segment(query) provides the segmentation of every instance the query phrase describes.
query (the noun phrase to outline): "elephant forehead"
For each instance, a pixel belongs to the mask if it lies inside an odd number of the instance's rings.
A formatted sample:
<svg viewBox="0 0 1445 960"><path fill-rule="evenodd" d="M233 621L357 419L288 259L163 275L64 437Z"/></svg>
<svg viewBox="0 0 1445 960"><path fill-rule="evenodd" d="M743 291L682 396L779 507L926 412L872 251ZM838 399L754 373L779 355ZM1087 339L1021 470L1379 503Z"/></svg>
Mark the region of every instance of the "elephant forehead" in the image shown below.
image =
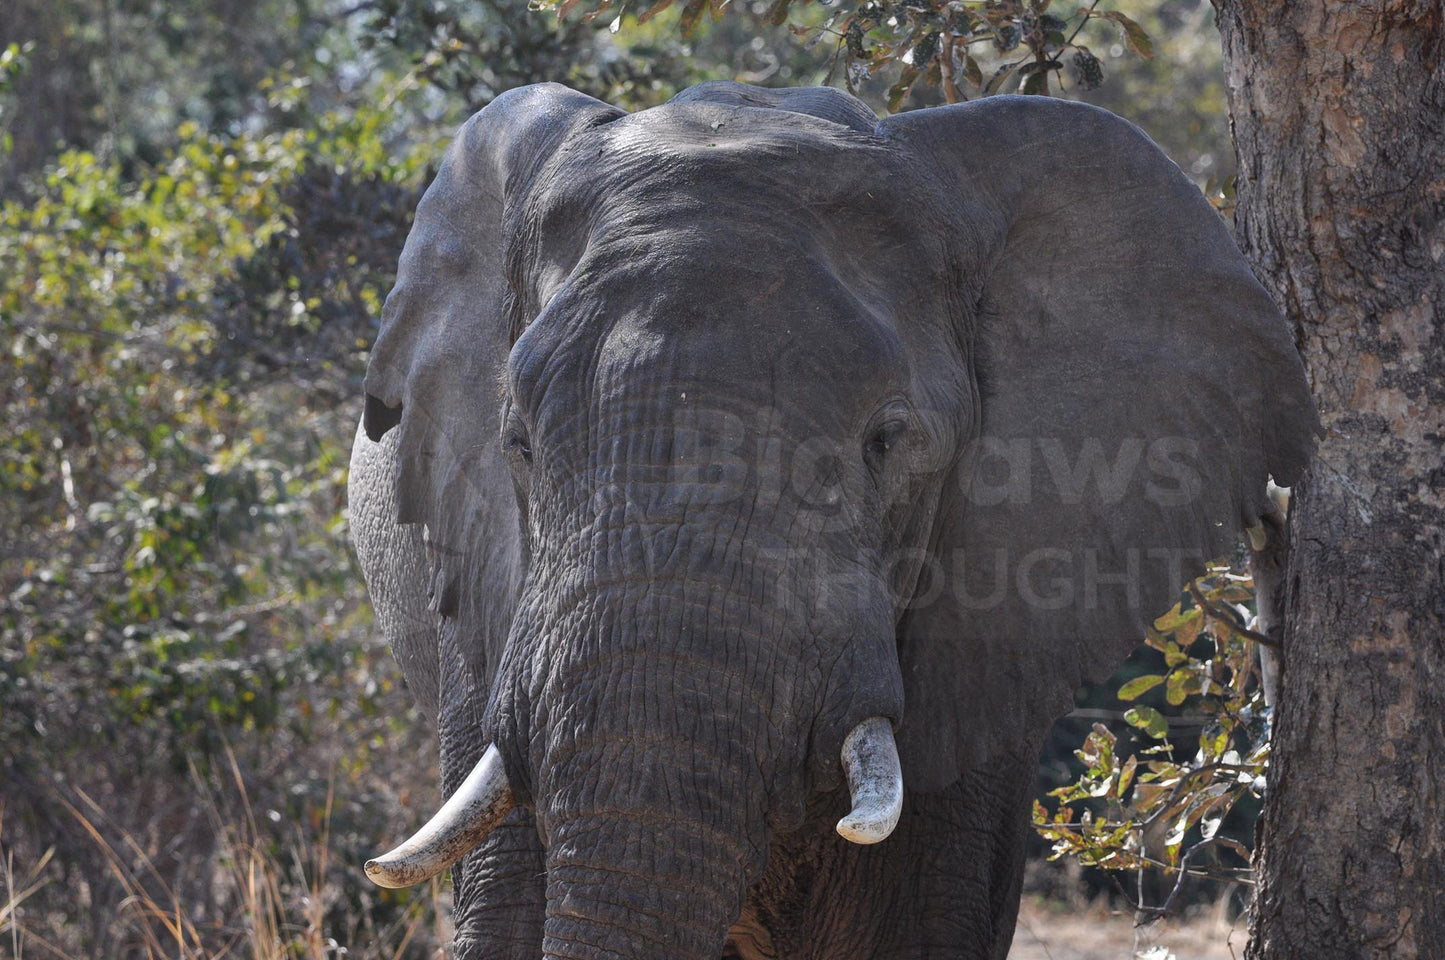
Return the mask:
<svg viewBox="0 0 1445 960"><path fill-rule="evenodd" d="M528 217L545 232L573 233L580 227L652 226L686 219L697 224L752 224L771 232L795 232L824 227L857 233L860 246L881 230L905 236L915 223L916 192L907 186L915 179L903 157L886 141L822 119L775 110L707 104L668 104L583 131L558 152L534 187Z"/></svg>
<svg viewBox="0 0 1445 960"><path fill-rule="evenodd" d="M520 402L594 405L598 399L666 393L693 402L704 389L788 409L816 409L849 424L908 381L907 359L897 326L906 315L937 311L948 269L940 233L921 205L906 158L885 140L821 119L778 111L707 104L674 104L619 119L578 133L551 159L509 221L508 256L515 288L527 304L508 373Z"/></svg>
<svg viewBox="0 0 1445 960"><path fill-rule="evenodd" d="M780 417L791 411L807 412L816 429L835 419L851 424L886 394L904 391L908 378L908 362L886 303L852 289L822 255L798 247L791 257L759 257L750 270L720 264L711 243L694 249L676 248L673 256L642 271L628 269L631 259L617 251L593 250L518 341L508 364L514 392L526 402L563 408L628 403L650 405L670 397L661 407L717 402L777 407Z"/></svg>

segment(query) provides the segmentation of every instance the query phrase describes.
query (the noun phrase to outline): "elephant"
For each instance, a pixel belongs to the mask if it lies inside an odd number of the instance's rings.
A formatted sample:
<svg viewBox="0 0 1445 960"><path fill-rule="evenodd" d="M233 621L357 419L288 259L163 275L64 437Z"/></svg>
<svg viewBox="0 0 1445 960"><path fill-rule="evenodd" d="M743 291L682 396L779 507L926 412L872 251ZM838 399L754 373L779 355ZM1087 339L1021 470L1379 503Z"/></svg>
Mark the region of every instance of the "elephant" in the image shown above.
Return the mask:
<svg viewBox="0 0 1445 960"><path fill-rule="evenodd" d="M436 721L445 804L413 837L365 866L375 882L400 887L452 868L456 957L575 960L1004 957L1015 925L1041 738L1083 681L1108 676L1187 581L1271 512L1266 483L1293 484L1312 455L1319 424L1290 331L1201 191L1137 127L1097 107L1039 97L995 97L879 118L838 89L770 89L713 81L632 114L554 83L506 91L465 123L419 204L369 362L348 485L353 539L378 619L418 703Z"/></svg>

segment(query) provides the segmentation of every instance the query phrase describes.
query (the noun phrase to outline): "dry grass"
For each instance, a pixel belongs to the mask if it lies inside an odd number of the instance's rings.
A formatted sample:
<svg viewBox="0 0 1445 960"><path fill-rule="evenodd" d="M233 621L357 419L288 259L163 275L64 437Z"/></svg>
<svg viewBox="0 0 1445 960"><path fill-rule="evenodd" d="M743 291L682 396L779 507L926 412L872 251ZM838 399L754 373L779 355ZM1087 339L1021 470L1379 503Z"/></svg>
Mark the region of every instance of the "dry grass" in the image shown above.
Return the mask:
<svg viewBox="0 0 1445 960"><path fill-rule="evenodd" d="M317 833L308 838L300 833L280 852L258 824L233 756L230 769L240 809L228 809L214 793L208 794L209 815L220 842L215 869L228 893L229 907L221 920L197 921L136 839L118 829L98 803L77 789L75 802L61 798L62 804L95 845L111 875L126 893L117 919L133 949L126 955L156 960L327 960L340 956L384 960L418 957L418 943L442 944L449 941L441 886L434 881L428 898L420 898L388 929L367 932L365 944L356 942L357 931L327 930L328 904L335 894L327 878L333 862L330 828L332 805L329 794ZM1222 905L1182 920L1170 918L1136 929L1132 915L1101 904L1068 906L1055 899L1029 895L1022 904L1010 960L1238 960L1246 940L1242 921L1230 922ZM53 848L28 865L17 864L13 852L0 848L0 951L20 960L89 960L55 942L53 930L27 922L25 903L58 879L52 870ZM441 960L442 951L420 954ZM193 773L192 780L202 789L203 779Z"/></svg>
<svg viewBox="0 0 1445 960"><path fill-rule="evenodd" d="M1164 919L1136 929L1132 914L1098 906L1077 910L1033 898L1023 900L1009 960L1169 960L1235 960L1243 955L1246 934L1243 918L1230 922L1223 909L1215 909L1182 919Z"/></svg>
<svg viewBox="0 0 1445 960"><path fill-rule="evenodd" d="M18 921L21 905L45 886L47 881L43 878L45 869L53 857L55 848L50 848L27 870L22 873L17 873L12 851L5 850L0 861L1 879L4 885L4 898L0 905L0 934L8 934L3 941L10 945L12 954L17 960L21 960L24 951L22 929ZM3 828L4 810L0 806L0 828Z"/></svg>
<svg viewBox="0 0 1445 960"><path fill-rule="evenodd" d="M223 810L221 799L204 791L204 781L193 769L192 780L203 793L219 844L215 868L218 882L228 889L230 906L223 921L196 921L137 839L117 827L103 808L82 790L74 789L78 804L62 796L57 799L94 843L111 875L125 892L118 920L131 946L126 955L161 960L330 960L339 956L391 960L417 956L413 943L425 931L432 942L445 942L440 882L433 881L429 897L417 899L391 928L369 932L364 949L344 948L333 935L326 927L328 901L333 895L329 883L332 798L329 793L318 835L308 838L298 833L294 841L278 854L257 823L234 755L230 763L241 811ZM53 848L27 869L17 869L12 852L0 847L0 944L17 960L33 957L57 960L88 960L56 944L27 919L23 904L58 878L46 874ZM119 845L106 838L120 835Z"/></svg>

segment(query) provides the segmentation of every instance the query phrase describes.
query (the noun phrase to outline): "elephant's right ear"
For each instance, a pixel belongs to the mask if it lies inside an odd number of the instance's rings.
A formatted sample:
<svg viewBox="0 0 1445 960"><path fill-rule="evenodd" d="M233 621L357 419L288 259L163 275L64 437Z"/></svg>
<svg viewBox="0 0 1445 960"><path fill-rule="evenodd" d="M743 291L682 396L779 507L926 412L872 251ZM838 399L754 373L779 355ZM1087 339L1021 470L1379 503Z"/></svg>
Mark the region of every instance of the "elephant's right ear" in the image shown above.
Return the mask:
<svg viewBox="0 0 1445 960"><path fill-rule="evenodd" d="M509 90L471 118L453 142L435 179L421 201L399 262L396 284L387 299L365 378L364 430L373 442L396 428L395 485L396 523L424 524L433 568L429 573L432 609L455 619L467 660L485 673L505 638L521 566L517 509L498 439L501 377L512 343L512 300L507 271L508 221L519 216L540 170L572 132L620 117L623 111L554 83Z"/></svg>
<svg viewBox="0 0 1445 960"><path fill-rule="evenodd" d="M942 787L995 753L1034 747L1055 717L1070 710L1078 683L1106 678L1209 559L1229 553L1242 531L1268 512L1267 478L1289 485L1304 471L1319 428L1304 370L1287 327L1217 215L1190 180L1137 128L1102 109L1041 97L1001 97L900 115L880 123L880 131L909 156L934 219L926 225L952 245L954 314L948 318L975 394L962 400L963 448L933 523L928 581L900 626L899 649L905 687L905 715L899 739L904 771L913 787Z"/></svg>

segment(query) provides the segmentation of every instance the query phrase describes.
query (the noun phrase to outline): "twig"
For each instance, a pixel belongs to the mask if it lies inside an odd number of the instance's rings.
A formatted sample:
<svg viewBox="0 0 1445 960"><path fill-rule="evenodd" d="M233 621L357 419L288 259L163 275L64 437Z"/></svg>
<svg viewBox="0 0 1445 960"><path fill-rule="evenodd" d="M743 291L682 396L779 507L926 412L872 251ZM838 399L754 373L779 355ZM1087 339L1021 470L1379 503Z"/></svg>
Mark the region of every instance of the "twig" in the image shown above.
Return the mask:
<svg viewBox="0 0 1445 960"><path fill-rule="evenodd" d="M1093 0L1085 15L1068 39L1064 46L1071 46L1074 40L1078 35L1091 17L1092 13L1099 4L1100 0Z"/></svg>
<svg viewBox="0 0 1445 960"><path fill-rule="evenodd" d="M1062 719L1095 720L1110 720L1128 722L1124 712L1091 708L1076 708ZM1191 729L1200 728L1213 721L1213 717L1199 716L1197 717L1168 717L1164 719L1170 728Z"/></svg>
<svg viewBox="0 0 1445 960"><path fill-rule="evenodd" d="M1170 893L1162 905L1155 907L1143 905L1142 901L1137 905L1140 913L1151 914L1135 926L1143 926L1169 914L1187 876L1211 876L1207 873L1192 873L1188 867L1189 861L1197 852L1223 838L1217 835L1192 845L1181 858L1178 869L1179 875Z"/></svg>
<svg viewBox="0 0 1445 960"><path fill-rule="evenodd" d="M1190 582L1188 589L1197 605L1203 610L1207 617L1223 624L1233 631L1262 645L1279 650L1282 644L1269 636L1239 624L1234 617L1212 605L1199 590L1195 582Z"/></svg>

